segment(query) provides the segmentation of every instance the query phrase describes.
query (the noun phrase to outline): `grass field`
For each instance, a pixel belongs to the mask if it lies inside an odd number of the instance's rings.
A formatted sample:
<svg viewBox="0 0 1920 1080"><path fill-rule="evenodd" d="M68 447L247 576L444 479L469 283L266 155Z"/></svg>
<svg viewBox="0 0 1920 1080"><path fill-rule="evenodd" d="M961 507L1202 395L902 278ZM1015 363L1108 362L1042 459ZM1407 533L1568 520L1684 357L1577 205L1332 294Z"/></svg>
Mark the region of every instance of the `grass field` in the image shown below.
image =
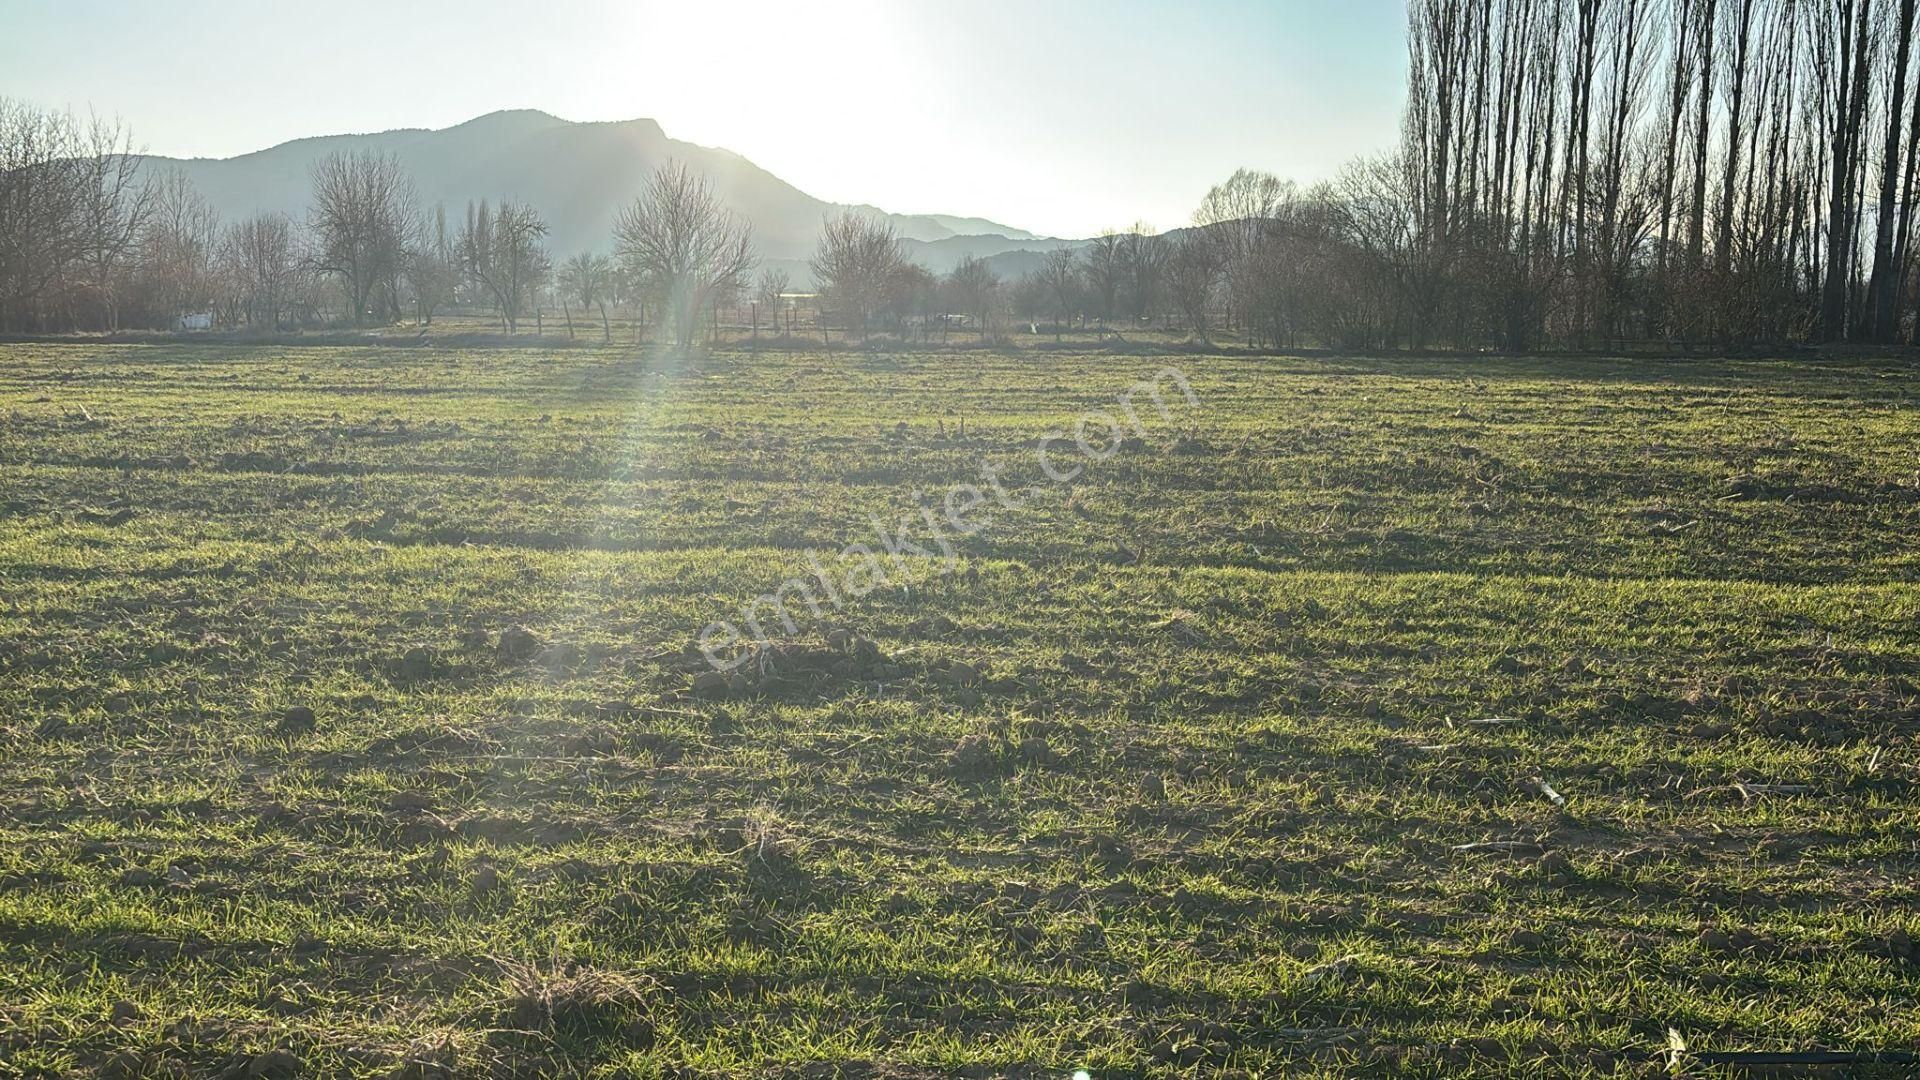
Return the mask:
<svg viewBox="0 0 1920 1080"><path fill-rule="evenodd" d="M1002 1076L1661 1074L1671 1029L1694 1051L1910 1050L1920 1045L1915 770L1920 764L1920 399L1911 365L1866 361L1361 360L1083 354L721 355L690 364L591 350L71 345L0 347L0 1075L351 1075ZM858 569L843 552L983 473L1004 489L930 557L875 557L888 582L798 625L725 678L699 655L701 631L814 565ZM1046 477L1038 446L1170 364L1192 382L1104 460L1057 442Z"/></svg>

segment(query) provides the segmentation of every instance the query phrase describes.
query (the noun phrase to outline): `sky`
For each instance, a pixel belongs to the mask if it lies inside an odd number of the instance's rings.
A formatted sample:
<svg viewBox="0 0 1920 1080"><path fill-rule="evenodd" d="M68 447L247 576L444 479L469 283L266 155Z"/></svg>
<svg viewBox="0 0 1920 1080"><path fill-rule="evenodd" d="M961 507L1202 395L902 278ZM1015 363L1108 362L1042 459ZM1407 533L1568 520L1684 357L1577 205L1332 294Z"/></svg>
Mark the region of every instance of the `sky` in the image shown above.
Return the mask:
<svg viewBox="0 0 1920 1080"><path fill-rule="evenodd" d="M1333 176L1349 158L1386 149L1396 137L1405 84L1404 4L1399 0L816 0L793 2L410 0L406 4L339 0L313 5L252 0L0 0L0 95L121 119L150 154L227 157L303 136L451 125L500 108L536 108L573 121L655 118L671 137L734 151L816 197L899 212L979 216L1043 234L1081 236L1140 220L1160 229L1185 223L1207 188L1243 165L1308 183Z"/></svg>

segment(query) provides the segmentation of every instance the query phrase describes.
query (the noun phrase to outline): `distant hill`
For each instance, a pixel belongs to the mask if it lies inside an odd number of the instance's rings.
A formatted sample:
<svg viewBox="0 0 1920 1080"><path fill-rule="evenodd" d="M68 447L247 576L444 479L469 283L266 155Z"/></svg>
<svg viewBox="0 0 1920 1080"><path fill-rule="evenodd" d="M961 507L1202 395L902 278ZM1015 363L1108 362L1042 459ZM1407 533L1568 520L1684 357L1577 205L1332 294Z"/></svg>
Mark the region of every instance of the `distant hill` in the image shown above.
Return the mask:
<svg viewBox="0 0 1920 1080"><path fill-rule="evenodd" d="M793 266L813 251L822 219L843 207L814 198L731 151L670 139L652 119L577 124L533 109L495 112L444 130L411 129L305 138L229 159L146 158L154 168L181 170L227 221L264 211L278 211L303 219L310 200L310 164L336 151L391 152L410 173L423 204L443 203L456 219L469 200L509 198L535 205L551 227L547 246L556 256L610 248L614 217L639 191L654 168L676 159L708 179L729 205L752 221L757 248L771 264ZM985 219L933 214L890 214L865 205L854 208L889 218L920 260L941 273L967 251L983 257L1058 243Z"/></svg>
<svg viewBox="0 0 1920 1080"><path fill-rule="evenodd" d="M956 237L993 237L1015 240L1029 240L1040 239L1035 234L1015 229L983 218L942 215L912 215L892 214L868 204L858 204L851 209L891 218L904 236L911 240L932 242Z"/></svg>

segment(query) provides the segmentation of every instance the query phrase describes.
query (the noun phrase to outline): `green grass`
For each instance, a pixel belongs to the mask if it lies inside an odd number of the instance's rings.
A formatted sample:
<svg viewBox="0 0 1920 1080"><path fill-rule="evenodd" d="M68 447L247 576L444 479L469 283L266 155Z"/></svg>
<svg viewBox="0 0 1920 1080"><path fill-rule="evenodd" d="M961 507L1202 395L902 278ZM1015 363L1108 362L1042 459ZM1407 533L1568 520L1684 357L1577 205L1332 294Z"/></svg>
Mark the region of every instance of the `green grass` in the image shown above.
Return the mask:
<svg viewBox="0 0 1920 1080"><path fill-rule="evenodd" d="M1661 1071L1670 1028L1696 1050L1909 1049L1920 1043L1915 772L1920 762L1920 421L1910 367L1878 362L1387 361L1088 355L723 355L690 365L610 352L52 344L0 349L0 1075L1031 1075L1642 1075ZM990 460L1024 502L936 559L801 630L726 692L693 694L701 629L837 551L979 475ZM1172 362L1199 397L1065 486L1041 477L1034 444ZM540 639L534 656L504 659L495 644L514 625ZM841 627L874 642L881 655L826 643Z"/></svg>

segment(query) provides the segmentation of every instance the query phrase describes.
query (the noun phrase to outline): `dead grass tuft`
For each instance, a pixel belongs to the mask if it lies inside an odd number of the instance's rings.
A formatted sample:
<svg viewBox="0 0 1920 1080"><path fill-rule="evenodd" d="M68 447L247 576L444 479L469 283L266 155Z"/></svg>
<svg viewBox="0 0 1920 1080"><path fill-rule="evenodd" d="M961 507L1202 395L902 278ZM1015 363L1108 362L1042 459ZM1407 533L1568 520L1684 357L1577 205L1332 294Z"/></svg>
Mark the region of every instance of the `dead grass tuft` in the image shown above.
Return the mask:
<svg viewBox="0 0 1920 1080"><path fill-rule="evenodd" d="M650 1013L660 986L649 977L569 964L544 967L537 963L503 961L499 963L506 979L506 998L502 1010L502 1024L517 1030L576 1036L618 1033L628 1037L651 1033Z"/></svg>

